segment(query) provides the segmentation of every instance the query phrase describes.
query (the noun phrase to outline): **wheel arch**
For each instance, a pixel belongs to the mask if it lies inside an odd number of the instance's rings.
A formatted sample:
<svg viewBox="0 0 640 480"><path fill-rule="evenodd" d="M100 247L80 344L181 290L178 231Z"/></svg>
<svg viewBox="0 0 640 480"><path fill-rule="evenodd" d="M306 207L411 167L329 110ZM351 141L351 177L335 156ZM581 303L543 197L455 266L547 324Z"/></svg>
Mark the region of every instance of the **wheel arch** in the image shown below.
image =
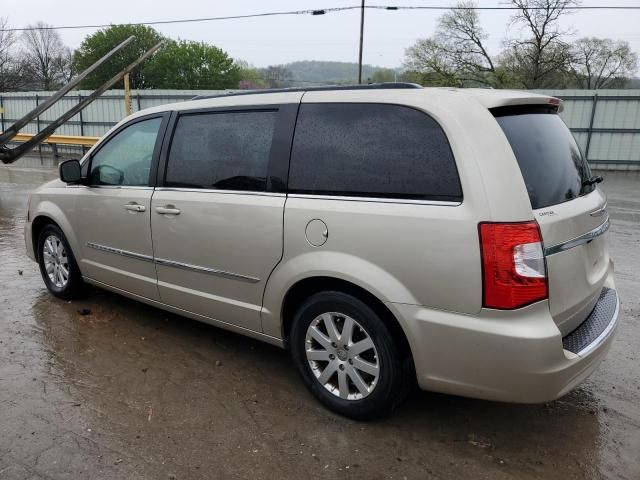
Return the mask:
<svg viewBox="0 0 640 480"><path fill-rule="evenodd" d="M376 296L361 286L343 279L327 276L314 276L299 280L289 288L283 299L281 311L282 325L282 337L285 347L289 349L289 340L294 317L297 310L308 297L316 293L327 291L335 291L348 294L364 302L377 313L389 329L398 348L403 356L411 362L413 361L412 351L406 334L401 324L389 308Z"/></svg>
<svg viewBox="0 0 640 480"><path fill-rule="evenodd" d="M71 225L63 214L55 205L51 204L48 210L41 210L36 213L32 221L31 230L31 240L36 261L39 261L38 241L40 233L45 226L49 224L54 225L60 229L64 235L71 248L72 252L76 257L79 252L79 247L75 236L72 231ZM53 211L50 210L52 207Z"/></svg>

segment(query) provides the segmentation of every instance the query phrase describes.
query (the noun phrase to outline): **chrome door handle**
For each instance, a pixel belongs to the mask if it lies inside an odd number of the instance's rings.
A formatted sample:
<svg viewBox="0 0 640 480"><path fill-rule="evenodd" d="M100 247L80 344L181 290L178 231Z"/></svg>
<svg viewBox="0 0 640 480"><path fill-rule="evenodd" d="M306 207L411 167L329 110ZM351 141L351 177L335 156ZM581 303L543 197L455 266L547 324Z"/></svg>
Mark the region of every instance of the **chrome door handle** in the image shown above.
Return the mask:
<svg viewBox="0 0 640 480"><path fill-rule="evenodd" d="M163 207L156 207L155 210L158 214L167 215L179 215L181 212L181 210L176 208L172 205L167 205Z"/></svg>
<svg viewBox="0 0 640 480"><path fill-rule="evenodd" d="M125 205L124 204L124 208L129 211L138 212L142 212L146 211L146 206L135 203L130 203Z"/></svg>

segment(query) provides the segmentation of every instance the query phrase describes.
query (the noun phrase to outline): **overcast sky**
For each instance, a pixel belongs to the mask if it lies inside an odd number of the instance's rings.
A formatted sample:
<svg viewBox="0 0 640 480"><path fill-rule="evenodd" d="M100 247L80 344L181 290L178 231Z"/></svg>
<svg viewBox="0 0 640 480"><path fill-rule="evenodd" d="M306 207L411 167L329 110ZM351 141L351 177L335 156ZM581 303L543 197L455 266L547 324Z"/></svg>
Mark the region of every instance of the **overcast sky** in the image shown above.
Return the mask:
<svg viewBox="0 0 640 480"><path fill-rule="evenodd" d="M153 27L169 37L208 42L220 47L233 57L246 60L258 67L307 59L320 60L357 61L359 26L359 12L355 10L316 16L288 16L157 26ZM20 2L2 0L3 6L0 16L8 17L11 26L20 27L41 20L56 26L64 25L118 23L218 16L285 10L317 9L360 4L359 0L237 0L233 1L175 0L111 0L80 3L76 0L24 0ZM364 62L385 67L401 66L405 49L413 44L416 39L430 36L433 32L436 19L443 13L436 11L384 11L366 10ZM636 52L640 52L640 11L603 11L583 10L567 16L563 21L563 27L575 29L577 36L607 37L628 41ZM491 51L497 52L510 27L510 13L502 11L480 11L481 24L490 35L488 46ZM370 5L453 5L455 0L367 0ZM76 48L87 34L92 33L95 29L80 30L60 30L61 37L72 48ZM640 5L640 0L584 0L582 5ZM504 0L479 0L479 6L493 6L504 4Z"/></svg>

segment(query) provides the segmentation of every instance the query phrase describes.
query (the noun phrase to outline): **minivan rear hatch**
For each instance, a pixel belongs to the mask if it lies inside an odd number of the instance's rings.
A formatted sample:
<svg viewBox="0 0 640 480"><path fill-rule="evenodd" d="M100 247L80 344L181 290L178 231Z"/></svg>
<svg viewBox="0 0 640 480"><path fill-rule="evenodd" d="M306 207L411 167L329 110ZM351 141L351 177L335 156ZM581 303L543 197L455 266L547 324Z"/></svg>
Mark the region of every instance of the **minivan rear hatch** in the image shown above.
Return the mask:
<svg viewBox="0 0 640 480"><path fill-rule="evenodd" d="M588 316L595 306L609 270L609 258L604 236L609 224L605 197L597 187L598 177L594 177L581 151L571 133L558 114L556 106L524 105L491 109L493 114L508 139L523 176L531 203L534 216L539 224L544 245L548 279L549 300L551 313L563 336L577 328Z"/></svg>

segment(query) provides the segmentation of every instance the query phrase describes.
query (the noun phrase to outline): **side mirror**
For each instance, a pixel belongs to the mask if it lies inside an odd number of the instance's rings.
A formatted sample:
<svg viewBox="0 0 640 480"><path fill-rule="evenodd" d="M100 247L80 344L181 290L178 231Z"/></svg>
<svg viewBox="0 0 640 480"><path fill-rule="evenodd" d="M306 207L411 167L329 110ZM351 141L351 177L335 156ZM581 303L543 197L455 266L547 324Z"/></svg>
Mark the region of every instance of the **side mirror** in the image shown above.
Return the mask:
<svg viewBox="0 0 640 480"><path fill-rule="evenodd" d="M73 159L62 162L59 167L59 176L62 181L69 184L78 183L81 181L81 168L80 163L77 159Z"/></svg>

